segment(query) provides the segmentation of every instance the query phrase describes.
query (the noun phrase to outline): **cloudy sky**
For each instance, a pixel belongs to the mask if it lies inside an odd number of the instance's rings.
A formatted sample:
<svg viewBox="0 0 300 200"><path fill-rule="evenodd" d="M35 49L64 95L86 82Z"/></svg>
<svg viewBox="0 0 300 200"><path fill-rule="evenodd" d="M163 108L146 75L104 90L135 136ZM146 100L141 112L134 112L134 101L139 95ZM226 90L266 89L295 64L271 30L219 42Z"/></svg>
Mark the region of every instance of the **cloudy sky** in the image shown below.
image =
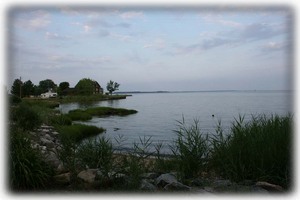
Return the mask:
<svg viewBox="0 0 300 200"><path fill-rule="evenodd" d="M273 90L290 89L289 81L292 71L291 61L292 27L292 11L284 7L275 9L254 7L235 9L197 7L193 8L167 8L163 9L143 7L60 7L16 7L9 10L8 15L9 36L8 40L9 64L10 77L7 84L12 84L13 80L21 76L23 81L30 80L35 84L44 79L51 79L58 84L64 81L68 81L73 88L81 78L90 78L96 80L104 87L109 80L114 80L121 84L120 91L127 91L140 90L145 91L168 90L174 91L191 90L222 90L231 89L252 90L269 89Z"/></svg>

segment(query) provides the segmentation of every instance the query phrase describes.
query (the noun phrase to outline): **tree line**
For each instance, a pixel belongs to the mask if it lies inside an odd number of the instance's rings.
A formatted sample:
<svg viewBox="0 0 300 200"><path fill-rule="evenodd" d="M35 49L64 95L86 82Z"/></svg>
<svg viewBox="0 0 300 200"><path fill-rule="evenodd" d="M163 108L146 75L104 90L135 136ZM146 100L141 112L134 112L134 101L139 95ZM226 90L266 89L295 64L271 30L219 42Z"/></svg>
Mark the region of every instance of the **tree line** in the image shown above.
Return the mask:
<svg viewBox="0 0 300 200"><path fill-rule="evenodd" d="M55 84L53 80L49 79L47 79L40 81L38 85L33 84L31 80L28 80L24 82L22 82L20 77L20 79L15 79L12 86L10 91L11 93L12 94L22 98L22 97L37 96L41 95L41 94L46 92L50 89L58 93L59 96L65 95L64 91L66 91L66 89L70 88L70 86L69 82L64 81L64 82L59 83L59 85ZM94 93L95 83L95 81L91 79L87 78L82 78L76 85L74 89L74 94L79 95L90 95ZM111 94L115 91L119 89L120 84L111 80L107 83L106 88L110 95Z"/></svg>

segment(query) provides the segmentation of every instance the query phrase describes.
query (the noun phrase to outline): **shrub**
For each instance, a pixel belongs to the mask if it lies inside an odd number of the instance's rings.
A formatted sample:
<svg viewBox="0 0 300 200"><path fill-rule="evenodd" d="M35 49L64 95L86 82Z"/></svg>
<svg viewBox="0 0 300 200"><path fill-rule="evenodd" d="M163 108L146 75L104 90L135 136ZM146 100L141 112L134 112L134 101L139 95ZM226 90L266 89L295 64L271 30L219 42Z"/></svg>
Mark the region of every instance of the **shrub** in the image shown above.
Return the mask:
<svg viewBox="0 0 300 200"><path fill-rule="evenodd" d="M229 178L235 181L239 181L248 179L266 181L288 187L291 179L291 152L292 148L291 141L291 128L292 116L280 117L276 115L269 118L264 115L256 117L253 116L251 121L247 123L244 122L243 117L239 117L232 126L230 135L224 136L220 128L217 130L217 134L212 139L212 148L211 163L213 167L220 174L226 178Z"/></svg>

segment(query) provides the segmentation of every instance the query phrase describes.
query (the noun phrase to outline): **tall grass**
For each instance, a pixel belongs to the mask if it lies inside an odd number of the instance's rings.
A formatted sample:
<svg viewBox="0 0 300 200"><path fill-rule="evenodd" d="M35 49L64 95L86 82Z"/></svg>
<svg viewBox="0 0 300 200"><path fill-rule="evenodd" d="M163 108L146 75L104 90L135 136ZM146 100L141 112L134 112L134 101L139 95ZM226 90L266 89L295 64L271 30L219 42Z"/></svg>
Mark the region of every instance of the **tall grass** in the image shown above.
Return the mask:
<svg viewBox="0 0 300 200"><path fill-rule="evenodd" d="M45 189L51 180L52 174L53 176L53 171L49 165L45 163L40 152L37 150L32 148L31 145L30 140L24 136L25 134L23 130L17 127L13 127L10 131L10 140L9 163L9 167L10 175L9 180L11 189L15 191L36 190L41 189Z"/></svg>
<svg viewBox="0 0 300 200"><path fill-rule="evenodd" d="M291 181L291 177L292 131L292 116L281 117L274 115L268 118L265 114L258 116L253 116L251 122L245 122L243 117L240 116L232 125L230 134L224 135L221 127L217 128L216 135L211 138L211 152L210 163L213 169L214 169L222 176L236 181L247 180L247 179L265 181L281 185L287 188L290 186Z"/></svg>
<svg viewBox="0 0 300 200"><path fill-rule="evenodd" d="M208 135L201 132L199 125L199 121L194 119L194 124L188 126L185 122L184 117L182 121L178 121L178 130L173 131L177 134L177 138L174 142L174 146L171 148L177 162L178 167L178 171L182 178L188 178L195 177L204 169L206 164L209 151L208 146Z"/></svg>

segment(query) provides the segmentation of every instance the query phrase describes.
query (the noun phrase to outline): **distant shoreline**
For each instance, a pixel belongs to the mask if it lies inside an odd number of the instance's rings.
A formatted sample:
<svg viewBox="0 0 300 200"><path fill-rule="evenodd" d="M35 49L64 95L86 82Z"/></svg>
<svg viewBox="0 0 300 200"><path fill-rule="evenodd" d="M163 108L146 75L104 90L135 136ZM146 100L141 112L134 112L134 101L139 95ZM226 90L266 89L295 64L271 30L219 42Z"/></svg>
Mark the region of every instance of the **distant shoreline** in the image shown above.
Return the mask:
<svg viewBox="0 0 300 200"><path fill-rule="evenodd" d="M199 91L129 91L119 92L115 92L115 94L140 94L163 93L198 93L219 92L295 92L292 90L201 90Z"/></svg>

